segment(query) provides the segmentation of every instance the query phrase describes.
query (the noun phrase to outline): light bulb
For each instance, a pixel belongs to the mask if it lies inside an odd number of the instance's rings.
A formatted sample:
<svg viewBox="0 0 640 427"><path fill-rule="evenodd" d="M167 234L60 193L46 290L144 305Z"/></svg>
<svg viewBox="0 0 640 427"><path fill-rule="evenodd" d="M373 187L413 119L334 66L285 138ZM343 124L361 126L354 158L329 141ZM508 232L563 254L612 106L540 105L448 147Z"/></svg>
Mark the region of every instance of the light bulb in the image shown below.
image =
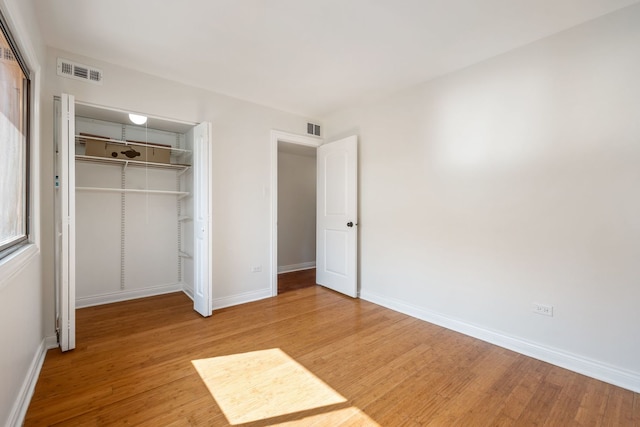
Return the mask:
<svg viewBox="0 0 640 427"><path fill-rule="evenodd" d="M146 116L129 113L129 118L134 124L141 125L145 124L147 120L147 118Z"/></svg>

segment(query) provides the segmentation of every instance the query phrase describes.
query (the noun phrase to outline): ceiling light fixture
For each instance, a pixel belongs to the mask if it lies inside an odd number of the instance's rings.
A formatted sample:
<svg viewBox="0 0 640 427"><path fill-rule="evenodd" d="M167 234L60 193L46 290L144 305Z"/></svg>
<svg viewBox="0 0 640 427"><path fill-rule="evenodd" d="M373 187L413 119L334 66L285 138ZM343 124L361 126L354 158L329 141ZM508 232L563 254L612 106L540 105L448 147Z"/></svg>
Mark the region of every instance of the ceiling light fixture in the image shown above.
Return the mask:
<svg viewBox="0 0 640 427"><path fill-rule="evenodd" d="M129 113L129 118L134 124L141 125L145 124L147 120L147 118L146 116Z"/></svg>

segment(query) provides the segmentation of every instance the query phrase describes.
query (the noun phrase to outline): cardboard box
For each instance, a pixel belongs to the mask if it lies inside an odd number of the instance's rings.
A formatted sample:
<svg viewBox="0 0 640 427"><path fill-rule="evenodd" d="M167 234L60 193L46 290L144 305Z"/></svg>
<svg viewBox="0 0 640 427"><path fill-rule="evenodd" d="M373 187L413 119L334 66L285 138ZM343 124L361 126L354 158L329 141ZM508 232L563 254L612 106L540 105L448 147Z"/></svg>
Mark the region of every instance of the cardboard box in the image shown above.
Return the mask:
<svg viewBox="0 0 640 427"><path fill-rule="evenodd" d="M109 143L105 141L95 140L96 139L85 138L81 143L85 143L85 155L89 156L102 157L106 157L106 148Z"/></svg>
<svg viewBox="0 0 640 427"><path fill-rule="evenodd" d="M140 161L144 161L141 157L141 153L134 151L129 151L130 148L124 144L86 138L85 141L85 155L89 156L122 159L127 159Z"/></svg>
<svg viewBox="0 0 640 427"><path fill-rule="evenodd" d="M146 145L130 145L119 152L126 157L140 153L140 155L130 159L132 160L137 160L158 163L170 164L170 160L171 152L170 148L164 148L151 143Z"/></svg>
<svg viewBox="0 0 640 427"><path fill-rule="evenodd" d="M130 145L93 139L89 137L84 137L85 149L85 155L90 156L147 162L170 164L171 149L164 146L153 144L135 143L145 145Z"/></svg>

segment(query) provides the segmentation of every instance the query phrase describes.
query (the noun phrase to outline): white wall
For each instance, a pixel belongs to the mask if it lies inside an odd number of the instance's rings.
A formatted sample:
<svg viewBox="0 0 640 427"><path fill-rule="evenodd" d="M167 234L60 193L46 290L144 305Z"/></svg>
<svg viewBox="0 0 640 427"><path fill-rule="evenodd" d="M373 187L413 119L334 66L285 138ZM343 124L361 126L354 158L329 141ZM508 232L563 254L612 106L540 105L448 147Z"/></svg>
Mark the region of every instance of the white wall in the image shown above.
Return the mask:
<svg viewBox="0 0 640 427"><path fill-rule="evenodd" d="M295 154L284 152L278 152L278 271L286 271L315 265L316 257L316 157Z"/></svg>
<svg viewBox="0 0 640 427"><path fill-rule="evenodd" d="M53 164L52 141L53 96L64 92L72 94L80 101L191 122L211 121L213 125L213 192L213 288L214 308L271 295L268 269L270 256L270 130L277 129L304 135L308 119L159 78L132 70L49 48L47 57L43 117L42 171L44 178L43 184L52 189ZM100 86L58 77L55 72L57 56L101 68L104 73L104 84ZM53 334L53 243L48 241L44 248L47 255L45 265L45 304L48 334ZM53 196L48 191L43 197L43 207L48 211L52 210ZM53 224L51 219L42 225L44 235L51 235ZM262 271L257 273L250 272L253 266L262 266Z"/></svg>
<svg viewBox="0 0 640 427"><path fill-rule="evenodd" d="M76 307L83 307L181 290L178 251L178 209L176 195L128 193L125 198L124 237L124 262L121 264L121 194L113 192L79 191L76 195ZM82 187L120 188L121 176L121 166L77 162L76 167L76 186ZM138 189L147 188L176 191L176 170L171 170L136 168L129 166L126 170L125 188Z"/></svg>
<svg viewBox="0 0 640 427"><path fill-rule="evenodd" d="M43 341L42 324L42 302L40 256L36 255L28 260L16 275L11 276L8 281L0 283L0 319L2 326L0 337L3 343L0 352L0 374L2 378L0 385L0 424L15 422L20 416L20 412L25 412L29 402L30 394L29 387L35 386L35 382L31 382L32 377L39 368L36 363L44 356L45 345Z"/></svg>
<svg viewBox="0 0 640 427"><path fill-rule="evenodd" d="M640 289L640 115L640 6L634 6L460 71L407 90L385 100L331 115L324 123L330 140L353 132L360 135L361 288L363 297L558 363L640 391L640 342L638 338ZM554 305L553 318L532 313L532 302Z"/></svg>
<svg viewBox="0 0 640 427"><path fill-rule="evenodd" d="M34 72L32 83L32 89L34 97L34 109L32 127L32 187L31 235L33 243L26 250L0 262L0 335L0 425L10 425L20 422L29 400L34 377L37 373L46 346L43 333L42 305L41 257L39 247L40 232L39 191L39 161L38 157L39 133L39 90L40 66L44 50L37 28L34 14L29 2L22 2L15 0L0 0L0 10L6 19L23 55L29 66Z"/></svg>

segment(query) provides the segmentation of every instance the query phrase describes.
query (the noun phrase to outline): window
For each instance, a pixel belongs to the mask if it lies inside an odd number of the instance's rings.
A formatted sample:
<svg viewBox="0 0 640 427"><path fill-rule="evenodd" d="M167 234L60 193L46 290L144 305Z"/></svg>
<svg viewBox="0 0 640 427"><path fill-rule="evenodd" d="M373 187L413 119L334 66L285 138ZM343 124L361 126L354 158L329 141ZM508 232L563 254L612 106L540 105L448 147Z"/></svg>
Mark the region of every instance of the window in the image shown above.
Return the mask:
<svg viewBox="0 0 640 427"><path fill-rule="evenodd" d="M0 206L0 259L28 241L29 235L29 133L29 73L3 18L0 14Z"/></svg>

